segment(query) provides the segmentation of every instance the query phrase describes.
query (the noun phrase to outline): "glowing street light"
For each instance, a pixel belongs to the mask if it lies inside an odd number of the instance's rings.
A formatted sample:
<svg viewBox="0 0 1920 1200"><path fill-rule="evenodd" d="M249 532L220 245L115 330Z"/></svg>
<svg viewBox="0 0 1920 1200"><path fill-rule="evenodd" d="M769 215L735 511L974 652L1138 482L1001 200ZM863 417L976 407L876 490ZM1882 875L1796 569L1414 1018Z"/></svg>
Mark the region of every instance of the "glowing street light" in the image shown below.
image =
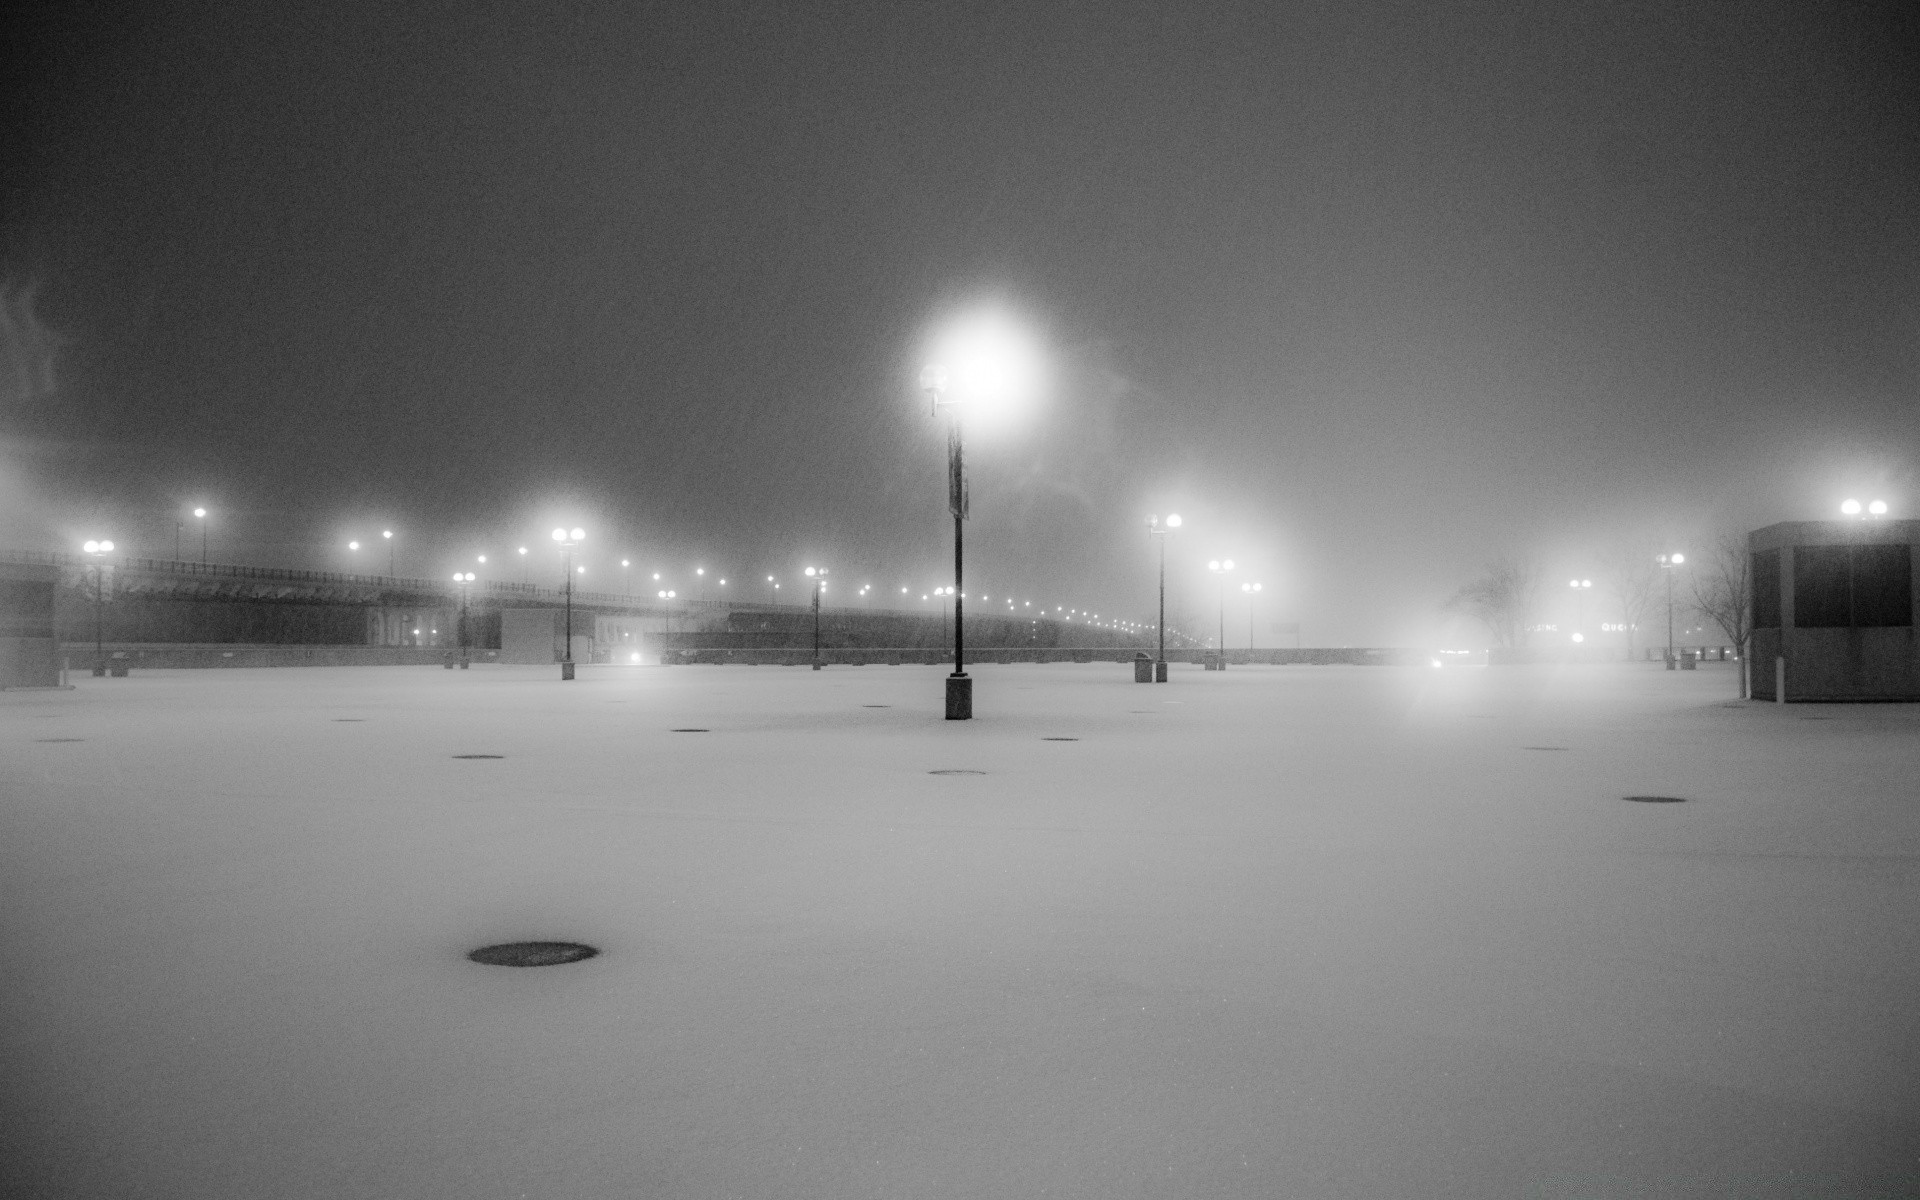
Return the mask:
<svg viewBox="0 0 1920 1200"><path fill-rule="evenodd" d="M522 546L516 549L522 563L523 573L523 587L527 584L528 580L527 571L527 561L526 557L529 552L528 547Z"/></svg>
<svg viewBox="0 0 1920 1200"><path fill-rule="evenodd" d="M473 572L454 572L453 579L460 591L461 606L458 622L458 641L460 652L459 667L463 670L470 669L469 606L471 588L476 577Z"/></svg>
<svg viewBox="0 0 1920 1200"><path fill-rule="evenodd" d="M826 585L827 569L808 566L803 573L813 582L812 597L813 645L812 670L821 670L823 665L820 658L820 617L821 597Z"/></svg>
<svg viewBox="0 0 1920 1200"><path fill-rule="evenodd" d="M1181 527L1183 520L1178 514L1170 514L1163 523L1158 516L1150 516L1148 522L1149 539L1158 541L1159 580L1158 652L1154 668L1154 682L1167 682L1168 669L1165 657L1165 538L1168 533Z"/></svg>
<svg viewBox="0 0 1920 1200"><path fill-rule="evenodd" d="M571 656L571 600L574 572L572 558L573 548L584 541L585 533L582 528L576 527L570 530L556 527L551 534L552 539L563 551L565 566L565 647L562 662L562 681L575 679L575 664Z"/></svg>
<svg viewBox="0 0 1920 1200"><path fill-rule="evenodd" d="M1674 643L1674 618L1672 576L1673 569L1683 565L1685 561L1684 555L1679 553L1658 555L1658 560L1663 574L1666 578L1668 635L1666 653L1666 669L1674 671L1677 667Z"/></svg>
<svg viewBox="0 0 1920 1200"><path fill-rule="evenodd" d="M94 576L96 631L96 662L91 674L96 677L104 677L107 671L103 645L103 601L104 557L113 551L114 543L109 540L88 540L81 547L89 559Z"/></svg>
<svg viewBox="0 0 1920 1200"><path fill-rule="evenodd" d="M1253 598L1264 589L1261 582L1244 582L1241 587L1242 592L1248 596L1249 642L1249 650L1253 649L1255 640L1255 626Z"/></svg>
<svg viewBox="0 0 1920 1200"><path fill-rule="evenodd" d="M1582 631L1584 627L1584 604L1586 592L1593 586L1591 580L1575 578L1569 581L1569 587L1574 593L1576 604L1576 613L1575 630L1572 639L1576 643L1585 641Z"/></svg>
<svg viewBox="0 0 1920 1200"><path fill-rule="evenodd" d="M663 589L656 592L656 597L665 602L665 629L663 640L662 665L671 665L670 647L671 635L672 600L677 597L677 591L672 589ZM659 579L656 573L655 580Z"/></svg>
<svg viewBox="0 0 1920 1200"><path fill-rule="evenodd" d="M1888 511L1888 504L1883 500L1874 500L1869 504L1868 509L1869 513L1874 516L1884 516Z"/></svg>
<svg viewBox="0 0 1920 1200"><path fill-rule="evenodd" d="M1222 670L1226 668L1224 637L1224 602L1226 575L1236 568L1232 559L1210 561L1208 567L1210 571L1218 576L1220 581L1219 594L1220 598L1219 621L1219 654L1218 669Z"/></svg>
<svg viewBox="0 0 1920 1200"><path fill-rule="evenodd" d="M396 573L395 568L395 550L394 533L390 530L383 530L382 537L388 542L390 559L389 564L389 578L394 577Z"/></svg>

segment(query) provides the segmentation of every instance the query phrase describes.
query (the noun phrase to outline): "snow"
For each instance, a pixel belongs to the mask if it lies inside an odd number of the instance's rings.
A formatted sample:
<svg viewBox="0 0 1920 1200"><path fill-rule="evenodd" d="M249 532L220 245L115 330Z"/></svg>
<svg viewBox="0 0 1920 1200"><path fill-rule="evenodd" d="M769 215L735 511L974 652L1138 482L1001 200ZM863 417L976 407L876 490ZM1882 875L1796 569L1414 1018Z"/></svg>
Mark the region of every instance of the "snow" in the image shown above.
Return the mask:
<svg viewBox="0 0 1920 1200"><path fill-rule="evenodd" d="M1920 705L1786 706L1735 701L1731 667L1176 668L1169 685L1136 685L1124 664L977 666L974 722L942 721L941 668L585 667L570 685L545 666L144 672L57 692L0 694L0 903L5 904L0 1192L21 1197L988 1197L1895 1196L1920 1191L1920 1045L1911 1007L1920 987ZM468 949L515 939L584 940L604 953L575 965L520 970L469 963ZM1624 803L1636 793L1681 795L1684 805Z"/></svg>

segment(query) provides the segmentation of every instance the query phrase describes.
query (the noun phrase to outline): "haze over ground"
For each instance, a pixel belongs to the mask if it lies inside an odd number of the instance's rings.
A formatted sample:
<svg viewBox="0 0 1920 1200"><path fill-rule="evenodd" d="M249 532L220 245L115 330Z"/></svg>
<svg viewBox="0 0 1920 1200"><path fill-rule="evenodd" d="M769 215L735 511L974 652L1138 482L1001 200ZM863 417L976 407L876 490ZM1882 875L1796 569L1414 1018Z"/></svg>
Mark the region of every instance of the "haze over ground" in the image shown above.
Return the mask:
<svg viewBox="0 0 1920 1200"><path fill-rule="evenodd" d="M26 5L6 68L8 169L0 236L12 362L0 429L0 544L63 549L102 535L137 553L171 555L175 513L199 501L218 513L216 559L350 570L346 539L397 527L400 571L425 576L579 522L597 553L685 571L698 560L753 577L825 561L843 578L931 586L946 571L942 436L913 387L928 326L984 296L1022 313L1053 351L1054 388L1023 420L975 440L970 579L982 589L1148 618L1153 597L1144 516L1177 508L1189 523L1168 548L1176 613L1210 609L1206 559L1231 554L1312 644L1427 642L1445 632L1440 601L1499 552L1590 575L1608 543L1827 515L1842 495L1876 493L1911 516L1920 436L1915 23L1907 6L998 5L698 5L558 11L539 5Z"/></svg>

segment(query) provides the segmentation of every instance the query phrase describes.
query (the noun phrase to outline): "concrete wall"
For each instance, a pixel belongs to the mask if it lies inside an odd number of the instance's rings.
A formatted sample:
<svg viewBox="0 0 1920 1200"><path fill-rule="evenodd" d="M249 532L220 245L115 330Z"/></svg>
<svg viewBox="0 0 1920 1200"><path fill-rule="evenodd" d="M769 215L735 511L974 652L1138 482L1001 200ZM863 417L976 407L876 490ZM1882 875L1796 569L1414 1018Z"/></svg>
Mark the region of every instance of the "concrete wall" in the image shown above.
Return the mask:
<svg viewBox="0 0 1920 1200"><path fill-rule="evenodd" d="M458 659L458 651L449 647L394 647L380 646L209 644L152 643L107 643L103 648L109 663L141 669L319 666L441 665ZM63 644L59 652L74 670L90 668L94 655L94 642ZM471 652L472 662L498 662L498 651L476 650Z"/></svg>

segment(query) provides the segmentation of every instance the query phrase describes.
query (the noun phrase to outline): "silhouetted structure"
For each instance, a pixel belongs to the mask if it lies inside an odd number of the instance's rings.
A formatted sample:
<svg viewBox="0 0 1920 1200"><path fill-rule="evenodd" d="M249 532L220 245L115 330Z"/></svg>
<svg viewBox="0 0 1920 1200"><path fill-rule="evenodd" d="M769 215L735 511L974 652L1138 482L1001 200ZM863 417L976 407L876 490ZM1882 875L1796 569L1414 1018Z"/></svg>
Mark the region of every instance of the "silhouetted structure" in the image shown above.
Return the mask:
<svg viewBox="0 0 1920 1200"><path fill-rule="evenodd" d="M1749 534L1753 587L1752 695L1758 699L1779 699L1804 701L1920 700L1920 644L1915 638L1916 542L1920 542L1920 521L1856 520L1779 523Z"/></svg>

